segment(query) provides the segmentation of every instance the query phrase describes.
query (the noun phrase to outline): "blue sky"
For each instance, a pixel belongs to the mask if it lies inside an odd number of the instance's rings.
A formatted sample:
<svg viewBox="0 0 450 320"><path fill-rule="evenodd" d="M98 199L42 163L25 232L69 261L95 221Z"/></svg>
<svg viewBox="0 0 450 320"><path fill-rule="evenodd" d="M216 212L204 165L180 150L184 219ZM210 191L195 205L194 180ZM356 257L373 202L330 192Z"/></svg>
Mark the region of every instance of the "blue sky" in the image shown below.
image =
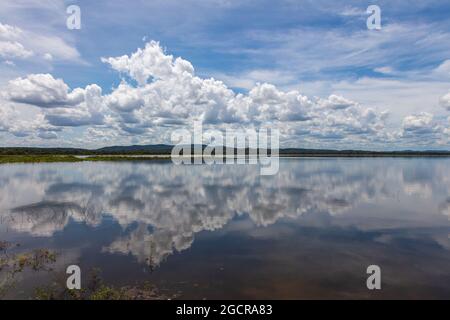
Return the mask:
<svg viewBox="0 0 450 320"><path fill-rule="evenodd" d="M242 127L268 125L282 128L282 145L299 147L395 149L404 148L429 149L449 149L450 99L450 22L448 18L450 3L441 1L272 1L196 0L174 1L6 1L0 3L0 23L4 31L0 35L0 89L3 101L0 122L0 145L78 146L86 144L91 147L116 144L170 142L170 131L180 126L189 126L189 120L201 118L210 126L222 129L227 126ZM201 90L193 84L177 83L173 98L169 95L171 80L180 78L175 71L169 78L160 78L150 71L148 85L137 83L130 71L101 59L132 55L140 48L144 49L152 40L157 41L162 52L166 56L180 57L191 64L195 70L190 76L204 80L212 78L223 82L223 86L204 82ZM66 7L73 4L81 8L81 30L67 30L66 25ZM381 8L381 30L368 30L366 26L366 7L374 4ZM210 98L208 107L197 106L194 100L182 100L192 96ZM151 48L134 64L140 65L146 62L145 54L161 56ZM84 98L67 98L78 89ZM156 90L168 93L151 99ZM173 101L181 101L183 108L172 105ZM96 95L95 104L86 97ZM43 106L43 97L52 101ZM131 105L116 105L131 100ZM242 101L235 98L239 94L243 95ZM72 122L65 117L76 117Z"/></svg>

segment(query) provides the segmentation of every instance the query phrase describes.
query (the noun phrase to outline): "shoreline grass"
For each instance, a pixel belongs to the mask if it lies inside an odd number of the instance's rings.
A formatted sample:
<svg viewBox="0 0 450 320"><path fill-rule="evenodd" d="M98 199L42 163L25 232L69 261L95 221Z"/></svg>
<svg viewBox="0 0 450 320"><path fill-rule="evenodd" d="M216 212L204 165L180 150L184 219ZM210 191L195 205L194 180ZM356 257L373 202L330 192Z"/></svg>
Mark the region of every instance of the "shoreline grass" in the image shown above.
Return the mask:
<svg viewBox="0 0 450 320"><path fill-rule="evenodd" d="M129 156L123 155L125 156L116 156L112 155L110 156L104 155L106 156L90 156L83 158L80 159L83 161L100 161L98 162L105 161L153 161L158 160L162 161L171 159L170 155L164 156Z"/></svg>
<svg viewBox="0 0 450 320"><path fill-rule="evenodd" d="M0 164L15 163L37 163L58 162L78 162L82 161L82 159L69 155L2 155L0 158Z"/></svg>
<svg viewBox="0 0 450 320"><path fill-rule="evenodd" d="M80 162L95 161L93 162L102 161L140 161L163 160L170 160L170 155L164 156L113 156L88 156L84 157L69 155L0 155L0 164L17 163L46 163L69 162Z"/></svg>
<svg viewBox="0 0 450 320"><path fill-rule="evenodd" d="M128 161L166 161L171 159L171 155L88 155L84 156L64 155L0 155L0 164L23 163L46 163L69 162L95 162ZM401 154L397 153L389 154L356 154L352 153L346 154L342 153L338 154L327 154L323 153L313 154L308 154L280 154L280 158L309 158L313 157L322 158L377 158L381 157L396 158L450 158L450 155L442 154Z"/></svg>

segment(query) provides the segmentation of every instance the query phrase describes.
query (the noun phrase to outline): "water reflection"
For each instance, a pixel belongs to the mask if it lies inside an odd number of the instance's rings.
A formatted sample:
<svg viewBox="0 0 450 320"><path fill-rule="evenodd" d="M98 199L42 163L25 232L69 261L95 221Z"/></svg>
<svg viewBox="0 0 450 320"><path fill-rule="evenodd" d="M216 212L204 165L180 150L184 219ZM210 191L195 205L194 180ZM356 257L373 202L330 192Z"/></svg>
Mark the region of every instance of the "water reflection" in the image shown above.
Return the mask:
<svg viewBox="0 0 450 320"><path fill-rule="evenodd" d="M331 216L347 215L353 219L352 224L361 228L431 226L441 226L448 221L450 202L447 194L450 186L450 166L448 160L402 160L334 159L330 160L293 159L285 160L279 174L273 177L262 177L255 166L177 166L161 163L103 163L35 165L12 165L0 173L0 205L2 222L15 230L37 236L51 236L57 231L62 231L71 219L94 227L99 225L104 215L111 215L124 229L136 222L139 226L126 236L117 239L103 250L110 252L131 253L143 262L150 256L157 265L174 250L181 251L191 246L196 233L206 230L213 231L221 228L236 216L247 215L256 226L269 226L284 218L295 218L309 214L308 221L319 225L325 223L324 214ZM388 208L373 215L365 211L351 212L359 204L388 204L394 202L396 206L395 211ZM377 223L368 225L362 220L376 217Z"/></svg>
<svg viewBox="0 0 450 320"><path fill-rule="evenodd" d="M35 237L51 237L64 231L70 223L84 224L93 228L101 226L105 217L119 224L124 231L100 249L104 254L132 254L137 261L157 266L175 252L181 252L191 247L197 235L203 231L221 232L232 221L248 220L252 224L239 223L233 225L257 239L284 237L288 240L291 235L279 230L286 222L293 226L306 226L330 231L337 227L378 233L372 234L374 241L382 243L395 243L396 239L408 237L408 232L397 231L422 229L448 231L450 214L450 161L445 159L283 159L277 176L260 176L258 167L252 166L227 165L219 166L178 166L161 162L44 164L34 165L5 165L0 172L0 223L9 230ZM450 248L441 232L428 232L427 237L442 248Z"/></svg>

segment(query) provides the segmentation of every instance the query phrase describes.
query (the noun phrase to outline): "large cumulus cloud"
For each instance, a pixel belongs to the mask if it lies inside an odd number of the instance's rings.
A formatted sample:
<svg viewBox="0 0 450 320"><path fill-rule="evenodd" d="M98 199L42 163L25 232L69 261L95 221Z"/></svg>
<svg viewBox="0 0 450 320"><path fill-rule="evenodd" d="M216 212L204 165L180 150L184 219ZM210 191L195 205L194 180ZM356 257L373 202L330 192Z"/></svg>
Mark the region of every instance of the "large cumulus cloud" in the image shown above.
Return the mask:
<svg viewBox="0 0 450 320"><path fill-rule="evenodd" d="M421 112L421 113L410 115L404 118L402 125L402 130L401 137L405 138L414 143L427 144L430 140L434 140L436 142L440 144L444 144L448 143L449 132L448 128L448 124L444 121L443 123L439 122L433 114L426 112Z"/></svg>
<svg viewBox="0 0 450 320"><path fill-rule="evenodd" d="M44 140L55 139L57 136L56 132L62 130L61 128L52 126L44 119L44 115L41 113L36 114L30 119L24 119L19 111L18 111L16 106L0 101L1 105L0 110L0 133L4 132L8 133L17 138L23 138L34 134L39 138Z"/></svg>
<svg viewBox="0 0 450 320"><path fill-rule="evenodd" d="M66 83L61 79L55 79L51 74L32 74L25 77L9 81L6 89L3 94L3 97L12 102L34 106L39 108L42 113L44 122L55 127L68 127L92 125L100 125L104 123L104 119L108 112L104 106L102 94L102 90L97 84L88 85L85 89L77 88L71 91Z"/></svg>
<svg viewBox="0 0 450 320"><path fill-rule="evenodd" d="M31 74L26 77L13 80L10 81L5 94L6 98L14 102L23 103L37 106L42 108L63 107L69 105L73 105L82 101L82 94L81 89L77 89L69 93L69 86L61 79L55 79L51 74Z"/></svg>
<svg viewBox="0 0 450 320"><path fill-rule="evenodd" d="M450 91L449 93L440 98L440 104L445 108L450 111Z"/></svg>
<svg viewBox="0 0 450 320"><path fill-rule="evenodd" d="M388 112L365 106L336 94L326 98L308 97L295 90L283 91L268 83L258 83L246 94L235 92L220 81L198 77L191 63L181 58L175 58L164 51L158 42L152 41L130 55L102 58L103 62L123 76L122 82L108 94L102 94L102 89L96 84L71 90L62 79L55 79L51 74L33 74L10 81L3 91L3 99L15 104L33 106L41 113L41 127L53 127L63 131L70 127L84 127L84 141L107 144L108 140L98 138L110 137L117 140L108 143L113 144L122 137L138 138L136 142L155 142L157 138L168 137L175 127L186 126L195 120L202 120L205 126L213 126L217 129L267 126L280 129L284 141L315 143L320 146L323 141L345 142L350 145L356 142L367 147L367 143L395 143L410 136L433 132L444 135L446 131L446 124L435 124L430 114L413 115L405 118L402 126L392 130L387 130ZM55 138L54 133L45 133L41 130L39 138ZM442 97L441 103L446 104L446 97Z"/></svg>

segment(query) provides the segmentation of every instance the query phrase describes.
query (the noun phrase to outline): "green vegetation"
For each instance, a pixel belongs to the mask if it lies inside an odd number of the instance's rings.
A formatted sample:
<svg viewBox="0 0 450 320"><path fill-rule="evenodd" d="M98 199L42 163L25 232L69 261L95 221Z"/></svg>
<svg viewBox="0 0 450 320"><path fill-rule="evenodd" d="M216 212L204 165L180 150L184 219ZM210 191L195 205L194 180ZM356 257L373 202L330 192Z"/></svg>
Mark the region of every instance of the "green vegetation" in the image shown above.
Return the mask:
<svg viewBox="0 0 450 320"><path fill-rule="evenodd" d="M170 155L96 155L84 156L84 157L72 155L33 155L0 155L0 164L15 163L47 163L66 162L107 161L166 161L170 159ZM319 152L316 151L312 152L296 153L280 152L281 157L356 157L450 157L450 153L444 152L359 152L353 151Z"/></svg>
<svg viewBox="0 0 450 320"><path fill-rule="evenodd" d="M16 274L20 274L27 269L37 272L44 271L49 272L53 271L51 265L55 263L57 258L57 254L51 250L45 249L35 249L29 252L14 253L20 245L4 241L0 241L0 298L2 298L8 291L13 289L16 283Z"/></svg>
<svg viewBox="0 0 450 320"><path fill-rule="evenodd" d="M53 252L47 249L36 249L31 252L24 253L16 255L13 260L12 265L12 272L17 273L22 272L25 268L29 268L35 271L42 271L40 270L48 271L53 270L47 266L56 262L56 253Z"/></svg>
<svg viewBox="0 0 450 320"><path fill-rule="evenodd" d="M72 155L159 155L163 154L170 155L172 149L172 145L150 145L146 146L116 146L97 149L64 148L49 148L27 147L0 147L0 155Z"/></svg>
<svg viewBox="0 0 450 320"><path fill-rule="evenodd" d="M32 163L55 162L78 162L83 160L74 156L64 155L0 155L0 164L7 163Z"/></svg>
<svg viewBox="0 0 450 320"><path fill-rule="evenodd" d="M8 292L14 290L20 278L16 276L27 270L37 272L47 272L52 275L53 280L47 285L35 288L34 294L31 298L41 300L151 300L170 299L177 298L178 295L163 293L150 283L146 281L139 285L125 286L117 287L104 283L100 275L101 271L96 268L91 269L88 275L87 280L81 290L68 290L66 284L67 274L55 271L52 266L56 263L58 256L54 251L45 248L22 252L15 252L19 249L20 245L5 241L0 241L0 298L4 297Z"/></svg>
<svg viewBox="0 0 450 320"><path fill-rule="evenodd" d="M137 161L160 160L166 160L170 158L169 156L155 157L157 156L91 156L83 158L71 155L0 155L0 164L13 163L44 163L67 162L72 162L95 161Z"/></svg>
<svg viewBox="0 0 450 320"><path fill-rule="evenodd" d="M162 293L154 286L148 282L144 282L142 285L136 286L129 286L117 287L105 284L100 276L100 269L94 268L89 273L87 281L81 290L69 290L65 285L64 277L58 281L54 281L51 285L43 287L39 287L35 289L35 294L34 298L38 300L163 300L177 298L177 295L167 295Z"/></svg>
<svg viewBox="0 0 450 320"><path fill-rule="evenodd" d="M120 156L116 156L113 155L109 156L92 156L81 159L84 161L140 161L159 160L165 160L170 159L170 156Z"/></svg>
<svg viewBox="0 0 450 320"><path fill-rule="evenodd" d="M94 161L134 161L167 160L170 158L173 145L135 145L133 146L114 146L91 150L87 149L63 148L0 148L0 164L5 163L28 163L51 162L71 162ZM392 151L341 150L312 149L290 148L283 148L279 150L280 157L450 157L450 151L440 150L416 151L412 150ZM247 147L243 152L247 155L251 152ZM259 149L251 151L258 154L263 151ZM233 153L237 155L239 150L235 148ZM194 149L194 145L190 145L192 152ZM266 151L270 156L270 150ZM203 144L202 149L207 147Z"/></svg>
<svg viewBox="0 0 450 320"><path fill-rule="evenodd" d="M43 157L39 159L48 159L45 162L54 162L54 158L49 159L46 157L63 156L68 156L67 160L76 158L80 161L76 156L91 156L91 161L96 161L97 157L104 156L114 161L119 160L136 160L136 158L125 158L132 156L145 156L145 160L156 158L160 159L162 155L170 157L173 145L156 144L158 145L145 145L115 146L93 149L67 148L5 147L0 147L0 158L5 156L10 157L24 156L29 157ZM315 156L324 157L403 157L440 156L450 157L450 150L426 150L422 151L412 150L386 151L356 150L311 149L295 148L281 148L279 151L280 156L305 157ZM248 154L250 149L246 148L244 152ZM234 153L237 154L238 149L234 148ZM206 148L206 145L201 145L202 149ZM120 157L120 159L115 158L113 159L108 157ZM191 144L192 151L195 146ZM260 153L261 149L255 151ZM29 161L33 163L38 161Z"/></svg>
<svg viewBox="0 0 450 320"><path fill-rule="evenodd" d="M23 272L26 267L34 271L51 271L52 269L48 266L56 262L57 254L47 249L36 249L30 252L21 253L10 255L7 254L7 249L5 249L0 256L0 271L8 271L8 273L12 275Z"/></svg>
<svg viewBox="0 0 450 320"><path fill-rule="evenodd" d="M178 296L167 296L160 293L153 287L145 285L141 287L136 286L134 287L120 287L118 288L111 286L102 285L94 290L89 289L73 290L69 290L60 286L59 287L55 286L40 287L35 289L35 299L40 300L165 300L175 298Z"/></svg>

